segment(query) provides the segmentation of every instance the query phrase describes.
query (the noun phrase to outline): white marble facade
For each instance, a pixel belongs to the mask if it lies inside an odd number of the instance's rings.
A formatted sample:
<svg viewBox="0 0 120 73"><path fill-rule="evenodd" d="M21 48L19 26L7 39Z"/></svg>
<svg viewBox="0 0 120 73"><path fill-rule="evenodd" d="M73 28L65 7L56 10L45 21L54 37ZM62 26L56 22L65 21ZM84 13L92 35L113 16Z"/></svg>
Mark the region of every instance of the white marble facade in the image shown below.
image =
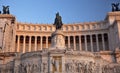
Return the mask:
<svg viewBox="0 0 120 73"><path fill-rule="evenodd" d="M68 24L64 24L62 30L65 37L65 44L67 48L70 48L74 50L81 51L79 50L84 51L96 52L103 51L107 51L109 50L114 51L117 47L118 49L120 45L118 45L119 43L119 34L115 34L118 33L119 33L119 17L120 12L109 12L105 20L98 22L88 22L82 23ZM16 26L16 39L15 48L17 48L13 50L16 52L22 52L22 53L34 51L45 49L49 49L51 44L51 34L55 31L55 27L51 24L34 24L36 25L29 23L20 23L18 22Z"/></svg>
<svg viewBox="0 0 120 73"><path fill-rule="evenodd" d="M15 17L13 15L5 14L0 14L0 46L2 46L0 50L0 73L120 73L120 55L120 28L119 30L120 26L119 27L120 21L120 13L119 11L117 12L109 12L106 17L105 20L96 22L77 23L73 24L64 24L61 30L55 32L55 27L51 24L41 24L23 23L17 22Z"/></svg>

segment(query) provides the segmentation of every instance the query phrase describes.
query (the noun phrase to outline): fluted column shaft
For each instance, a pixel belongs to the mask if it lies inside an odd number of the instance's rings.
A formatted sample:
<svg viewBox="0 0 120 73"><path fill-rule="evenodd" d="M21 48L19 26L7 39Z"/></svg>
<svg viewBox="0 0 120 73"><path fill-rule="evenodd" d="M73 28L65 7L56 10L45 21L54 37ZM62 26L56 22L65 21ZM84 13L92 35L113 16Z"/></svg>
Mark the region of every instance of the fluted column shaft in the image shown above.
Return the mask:
<svg viewBox="0 0 120 73"><path fill-rule="evenodd" d="M76 41L75 36L73 36L74 40L74 50L76 50Z"/></svg>
<svg viewBox="0 0 120 73"><path fill-rule="evenodd" d="M68 36L68 48L70 48L70 36Z"/></svg>
<svg viewBox="0 0 120 73"><path fill-rule="evenodd" d="M23 45L23 53L25 53L25 49L26 43L26 36L24 36Z"/></svg>
<svg viewBox="0 0 120 73"><path fill-rule="evenodd" d="M35 51L37 51L37 36L35 36Z"/></svg>
<svg viewBox="0 0 120 73"><path fill-rule="evenodd" d="M91 45L91 50L93 53L93 42L92 35L90 35L90 39Z"/></svg>
<svg viewBox="0 0 120 73"><path fill-rule="evenodd" d="M85 40L85 51L88 51L87 46L87 36L86 35L84 36Z"/></svg>
<svg viewBox="0 0 120 73"><path fill-rule="evenodd" d="M98 38L98 34L96 34L96 41L97 47L97 51L99 51L99 43Z"/></svg>
<svg viewBox="0 0 120 73"><path fill-rule="evenodd" d="M31 52L31 36L29 36L29 52Z"/></svg>
<svg viewBox="0 0 120 73"><path fill-rule="evenodd" d="M41 35L41 42L40 40L41 46L41 51L42 49L42 41L43 39Z"/></svg>
<svg viewBox="0 0 120 73"><path fill-rule="evenodd" d="M79 45L80 51L82 51L82 47L81 38L81 34L79 37Z"/></svg>
<svg viewBox="0 0 120 73"><path fill-rule="evenodd" d="M48 36L46 36L46 48L48 48Z"/></svg>
<svg viewBox="0 0 120 73"><path fill-rule="evenodd" d="M102 34L102 40L103 50L105 50L105 45L104 38L104 34Z"/></svg>

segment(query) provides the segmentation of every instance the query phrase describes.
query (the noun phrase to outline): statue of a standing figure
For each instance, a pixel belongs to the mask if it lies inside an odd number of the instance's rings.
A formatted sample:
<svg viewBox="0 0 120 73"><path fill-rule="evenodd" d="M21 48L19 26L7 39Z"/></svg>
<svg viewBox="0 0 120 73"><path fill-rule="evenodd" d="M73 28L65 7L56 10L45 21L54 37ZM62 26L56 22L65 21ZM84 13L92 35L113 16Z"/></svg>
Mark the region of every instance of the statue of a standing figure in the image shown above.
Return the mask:
<svg viewBox="0 0 120 73"><path fill-rule="evenodd" d="M3 6L3 14L10 14L9 10L9 6Z"/></svg>
<svg viewBox="0 0 120 73"><path fill-rule="evenodd" d="M56 27L56 31L58 29L61 29L63 24L62 22L62 18L59 14L59 13L60 12L56 13L56 16L55 21L53 25L57 26Z"/></svg>
<svg viewBox="0 0 120 73"><path fill-rule="evenodd" d="M120 11L119 7L119 3L112 3L112 12L116 11Z"/></svg>

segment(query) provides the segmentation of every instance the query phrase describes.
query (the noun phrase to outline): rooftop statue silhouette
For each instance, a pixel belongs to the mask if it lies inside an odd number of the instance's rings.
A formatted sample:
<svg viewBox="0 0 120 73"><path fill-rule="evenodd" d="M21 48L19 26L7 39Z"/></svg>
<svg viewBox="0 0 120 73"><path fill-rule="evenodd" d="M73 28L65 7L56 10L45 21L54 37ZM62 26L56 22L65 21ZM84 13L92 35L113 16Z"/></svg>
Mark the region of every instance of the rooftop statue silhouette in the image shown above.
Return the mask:
<svg viewBox="0 0 120 73"><path fill-rule="evenodd" d="M112 12L116 11L120 11L119 4L120 3L112 3Z"/></svg>
<svg viewBox="0 0 120 73"><path fill-rule="evenodd" d="M3 6L3 14L10 14L9 7L10 6Z"/></svg>

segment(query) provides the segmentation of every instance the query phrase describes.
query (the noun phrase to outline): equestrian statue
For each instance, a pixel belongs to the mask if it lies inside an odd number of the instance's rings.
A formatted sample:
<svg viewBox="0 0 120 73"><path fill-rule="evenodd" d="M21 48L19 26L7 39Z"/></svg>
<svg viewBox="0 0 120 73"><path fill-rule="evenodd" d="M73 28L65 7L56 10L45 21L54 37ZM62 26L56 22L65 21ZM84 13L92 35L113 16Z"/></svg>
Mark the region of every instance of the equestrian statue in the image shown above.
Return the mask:
<svg viewBox="0 0 120 73"><path fill-rule="evenodd" d="M59 11L58 13L57 11L56 16L53 26L54 24L56 26L56 30L61 29L63 24L62 22L62 18L59 14Z"/></svg>

